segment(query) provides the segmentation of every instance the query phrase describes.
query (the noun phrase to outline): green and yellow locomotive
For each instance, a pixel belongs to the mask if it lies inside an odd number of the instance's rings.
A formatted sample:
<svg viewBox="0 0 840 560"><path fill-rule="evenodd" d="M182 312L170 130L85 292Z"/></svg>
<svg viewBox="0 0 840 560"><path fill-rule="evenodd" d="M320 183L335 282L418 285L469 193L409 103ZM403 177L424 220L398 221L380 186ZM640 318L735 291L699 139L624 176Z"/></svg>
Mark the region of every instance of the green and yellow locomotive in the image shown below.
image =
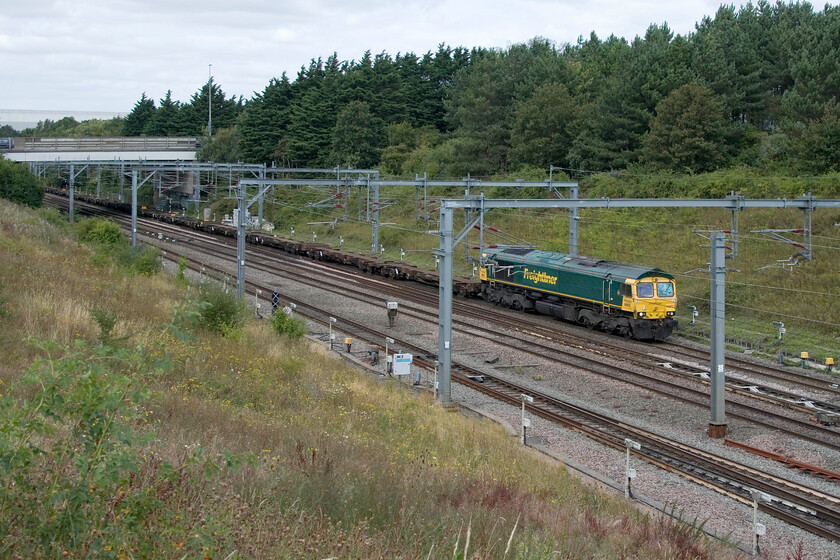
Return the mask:
<svg viewBox="0 0 840 560"><path fill-rule="evenodd" d="M665 340L675 328L676 292L673 276L661 270L574 255L524 248L501 247L494 249L485 249L482 254L485 264L480 270L483 298L502 306L525 311L534 311L594 328L641 340Z"/></svg>

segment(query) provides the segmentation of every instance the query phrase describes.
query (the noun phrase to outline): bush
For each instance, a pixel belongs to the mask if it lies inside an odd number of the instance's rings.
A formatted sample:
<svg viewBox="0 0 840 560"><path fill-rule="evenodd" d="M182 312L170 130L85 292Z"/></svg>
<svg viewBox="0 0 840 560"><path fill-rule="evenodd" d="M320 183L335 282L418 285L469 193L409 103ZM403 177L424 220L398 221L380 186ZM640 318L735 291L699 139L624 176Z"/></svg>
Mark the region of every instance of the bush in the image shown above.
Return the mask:
<svg viewBox="0 0 840 560"><path fill-rule="evenodd" d="M238 301L234 293L228 291L214 283L205 283L200 286L200 302L202 307L200 325L207 329L225 336L236 336L244 326L247 315L247 311L243 302Z"/></svg>
<svg viewBox="0 0 840 560"><path fill-rule="evenodd" d="M87 243L108 246L114 246L125 245L127 242L119 225L109 219L97 218L92 218L77 222L75 227L80 240Z"/></svg>
<svg viewBox="0 0 840 560"><path fill-rule="evenodd" d="M161 270L160 252L158 248L146 245L132 247L118 224L108 219L92 218L77 222L74 227L81 241L93 245L97 251L97 260L102 261L112 260L121 267L134 274L148 276L154 275Z"/></svg>
<svg viewBox="0 0 840 560"><path fill-rule="evenodd" d="M184 282L186 281L185 272L189 264L188 260L185 256L181 256L178 261L177 265L178 269L176 277L178 281Z"/></svg>
<svg viewBox="0 0 840 560"><path fill-rule="evenodd" d="M5 482L0 488L0 531L22 556L40 556L45 546L74 555L107 557L106 543L122 539L121 533L134 522L140 527L145 515L153 513L158 504L153 497L133 488L132 477L141 462L139 447L145 440L132 431L131 422L141 417L143 403L151 395L141 381L146 371L142 357L129 351L114 352L108 347L98 347L89 352L80 347L62 349L49 344L44 346L48 353L64 351L66 356L58 360L36 361L21 384L39 387L34 399L18 401L8 394L0 400L0 470ZM121 513L111 504L123 502ZM131 378L120 371L133 371Z"/></svg>
<svg viewBox="0 0 840 560"><path fill-rule="evenodd" d="M56 227L64 228L68 222L67 217L61 214L57 208L51 207L49 208L43 207L38 210L38 215L46 222Z"/></svg>
<svg viewBox="0 0 840 560"><path fill-rule="evenodd" d="M281 311L274 314L270 319L271 325L274 331L279 334L285 334L294 339L302 338L306 333L305 320L301 317L293 315L284 311Z"/></svg>
<svg viewBox="0 0 840 560"><path fill-rule="evenodd" d="M133 247L127 244L115 252L116 260L118 264L135 274L145 276L151 276L157 273L161 270L160 250L155 247L147 245L141 245Z"/></svg>
<svg viewBox="0 0 840 560"><path fill-rule="evenodd" d="M44 193L44 184L22 164L13 162L0 158L0 197L34 208L42 207Z"/></svg>

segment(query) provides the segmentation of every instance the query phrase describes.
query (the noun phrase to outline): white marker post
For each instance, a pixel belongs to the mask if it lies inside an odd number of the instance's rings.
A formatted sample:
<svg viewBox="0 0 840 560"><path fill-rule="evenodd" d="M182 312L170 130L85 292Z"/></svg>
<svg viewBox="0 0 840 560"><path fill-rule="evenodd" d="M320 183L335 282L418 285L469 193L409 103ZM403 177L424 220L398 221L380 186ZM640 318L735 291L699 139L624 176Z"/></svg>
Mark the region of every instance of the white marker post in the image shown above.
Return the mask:
<svg viewBox="0 0 840 560"><path fill-rule="evenodd" d="M753 547L752 556L755 557L760 553L759 542L759 537L766 535L766 525L757 522L758 505L759 501L770 502L771 498L769 495L757 490L750 490L750 496L753 501Z"/></svg>
<svg viewBox="0 0 840 560"><path fill-rule="evenodd" d="M389 343L392 344L394 343L394 339L387 337L385 339L386 342L385 347L385 358L386 374L390 374L392 369L391 365L392 363L392 357L389 353L388 348Z"/></svg>
<svg viewBox="0 0 840 560"><path fill-rule="evenodd" d="M332 317L329 317L329 346L330 352L333 348L333 341L335 338L334 332L333 334L332 330L332 325L337 322L336 318Z"/></svg>
<svg viewBox="0 0 840 560"><path fill-rule="evenodd" d="M641 444L625 437L626 455L625 498L630 499L631 497L631 480L636 477L636 470L630 468L630 450L632 449L638 451L641 449Z"/></svg>
<svg viewBox="0 0 840 560"><path fill-rule="evenodd" d="M262 293L261 289L256 289L255 292L255 308L254 315L255 313L255 318L259 318L259 310L261 307L261 305L259 301L259 297Z"/></svg>
<svg viewBox="0 0 840 560"><path fill-rule="evenodd" d="M525 402L533 403L534 401L533 397L525 394L521 394L520 397L522 402L521 415L521 443L526 446L526 428L530 426L530 419L525 417Z"/></svg>

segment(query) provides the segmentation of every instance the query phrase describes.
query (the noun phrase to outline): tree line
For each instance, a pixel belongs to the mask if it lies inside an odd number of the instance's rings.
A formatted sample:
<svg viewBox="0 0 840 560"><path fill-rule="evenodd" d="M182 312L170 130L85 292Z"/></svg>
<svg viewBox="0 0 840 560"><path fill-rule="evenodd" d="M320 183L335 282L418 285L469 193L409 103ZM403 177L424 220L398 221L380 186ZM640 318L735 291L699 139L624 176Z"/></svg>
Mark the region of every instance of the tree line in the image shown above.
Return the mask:
<svg viewBox="0 0 840 560"><path fill-rule="evenodd" d="M380 168L384 173L406 176L424 172L433 177L489 176L508 173L541 173L551 165L570 170L600 171L637 169L693 173L743 166L784 173L819 174L840 171L840 8L828 6L818 11L808 2L760 2L739 7L722 5L713 17L705 16L688 36L675 35L666 24L652 26L631 41L613 35L603 40L593 33L573 44L558 45L543 37L502 49L438 47L437 52L365 55L359 61L340 61L337 55L311 61L291 81L285 73L248 100L227 96L217 84L205 84L187 104L172 100L170 92L156 104L144 94L121 123L123 135L206 135L208 106L212 102L213 138L202 142L201 158L217 161L273 162L283 166Z"/></svg>

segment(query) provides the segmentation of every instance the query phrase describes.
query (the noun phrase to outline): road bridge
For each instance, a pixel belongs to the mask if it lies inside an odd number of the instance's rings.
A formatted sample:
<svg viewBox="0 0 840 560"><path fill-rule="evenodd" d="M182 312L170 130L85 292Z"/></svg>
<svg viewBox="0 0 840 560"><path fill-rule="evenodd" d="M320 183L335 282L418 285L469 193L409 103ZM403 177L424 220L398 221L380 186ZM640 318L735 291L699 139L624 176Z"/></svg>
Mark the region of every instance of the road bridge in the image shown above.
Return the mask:
<svg viewBox="0 0 840 560"><path fill-rule="evenodd" d="M90 162L107 161L194 161L197 151L200 146L198 139L194 137L15 137L13 149L3 150L3 156L10 161L27 162L86 161Z"/></svg>

